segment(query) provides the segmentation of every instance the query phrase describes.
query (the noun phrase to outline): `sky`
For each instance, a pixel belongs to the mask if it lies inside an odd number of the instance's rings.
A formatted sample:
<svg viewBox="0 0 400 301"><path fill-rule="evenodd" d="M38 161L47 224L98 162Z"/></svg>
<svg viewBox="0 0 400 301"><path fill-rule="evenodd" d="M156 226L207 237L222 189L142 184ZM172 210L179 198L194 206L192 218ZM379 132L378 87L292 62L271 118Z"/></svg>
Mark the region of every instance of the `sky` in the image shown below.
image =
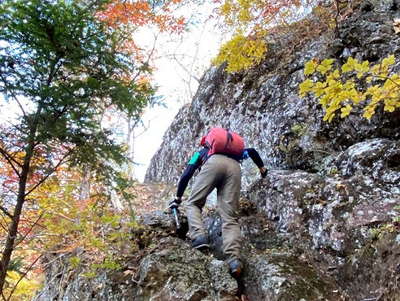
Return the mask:
<svg viewBox="0 0 400 301"><path fill-rule="evenodd" d="M155 82L158 87L157 95L162 96L166 107L159 107L150 109L143 117L145 125L149 125L147 130L137 138L135 152L135 161L138 165L135 168L135 175L139 181L143 181L146 170L152 157L158 149L162 141L162 137L181 107L185 104L190 102L198 87L198 83L196 79L190 77L189 73L185 69L190 70L196 77L200 78L205 71L211 66L211 60L216 56L223 39L220 31L214 27L213 22L202 19L209 12L205 11L203 16L197 13L196 19L190 29L191 30L180 37L172 37L173 42L170 42L171 37L163 37L159 38L159 44L163 46L158 58L155 62L156 69L154 75ZM148 32L144 32L142 38L144 43L152 43ZM139 128L136 132L140 133L144 130Z"/></svg>

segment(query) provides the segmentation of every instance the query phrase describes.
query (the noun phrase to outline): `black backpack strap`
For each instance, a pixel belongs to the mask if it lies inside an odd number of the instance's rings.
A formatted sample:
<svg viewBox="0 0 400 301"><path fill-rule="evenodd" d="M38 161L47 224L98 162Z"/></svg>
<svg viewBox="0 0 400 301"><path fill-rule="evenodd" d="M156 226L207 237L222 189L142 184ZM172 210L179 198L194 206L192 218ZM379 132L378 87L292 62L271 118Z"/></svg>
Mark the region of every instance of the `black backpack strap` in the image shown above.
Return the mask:
<svg viewBox="0 0 400 301"><path fill-rule="evenodd" d="M228 144L233 141L233 137L229 129L226 129L227 133L227 138L225 148L227 148Z"/></svg>

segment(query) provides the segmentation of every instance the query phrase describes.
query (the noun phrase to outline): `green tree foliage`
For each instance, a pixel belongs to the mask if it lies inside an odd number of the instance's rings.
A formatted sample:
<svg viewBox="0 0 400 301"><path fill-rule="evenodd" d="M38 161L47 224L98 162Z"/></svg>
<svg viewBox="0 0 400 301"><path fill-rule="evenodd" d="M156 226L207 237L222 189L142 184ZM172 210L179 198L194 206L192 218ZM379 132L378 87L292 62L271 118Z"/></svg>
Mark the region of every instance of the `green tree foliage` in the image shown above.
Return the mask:
<svg viewBox="0 0 400 301"><path fill-rule="evenodd" d="M334 68L334 59L326 59L320 62L313 60L306 63L304 73L308 78L300 84L299 88L300 96L305 97L309 92L317 97L325 112L324 121L331 122L340 109L340 117L344 118L349 115L355 106L363 107L363 117L370 119L375 113L377 107L382 103L384 111L393 112L400 107L400 74L390 74L390 69L395 63L395 59L394 55L390 55L377 64L372 65L367 61L361 62L354 58L349 57L346 63L338 68Z"/></svg>
<svg viewBox="0 0 400 301"><path fill-rule="evenodd" d="M110 108L117 109L135 118L139 118L146 105L152 100L153 87L136 80L148 72L147 67L135 62L131 53L120 46L126 42L127 33L117 28L110 28L95 17L96 13L105 7L108 1L96 0L77 1L49 0L8 0L0 2L0 92L8 102L11 108L18 107L21 113L12 123L4 126L0 134L0 154L8 168L8 175L0 179L7 189L1 193L6 196L2 199L1 210L10 219L0 262L0 290L3 288L7 271L15 245L21 239L18 228L24 204L35 190L63 164L88 166L95 171L98 179L108 180L109 184L114 186L121 182L114 167L124 161L123 147L112 139L102 120L105 112Z"/></svg>

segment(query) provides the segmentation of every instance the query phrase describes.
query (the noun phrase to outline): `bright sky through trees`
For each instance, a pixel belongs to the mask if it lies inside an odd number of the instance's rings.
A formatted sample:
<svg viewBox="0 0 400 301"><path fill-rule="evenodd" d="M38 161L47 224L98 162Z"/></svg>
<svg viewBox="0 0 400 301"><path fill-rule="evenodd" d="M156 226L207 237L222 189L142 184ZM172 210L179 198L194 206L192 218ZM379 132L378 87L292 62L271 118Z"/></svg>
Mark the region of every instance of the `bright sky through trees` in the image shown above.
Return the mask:
<svg viewBox="0 0 400 301"><path fill-rule="evenodd" d="M182 8L181 14L188 16L190 23L189 30L180 36L157 35L157 52L155 62L156 69L154 73L155 82L158 87L156 94L162 97L167 107L156 107L148 110L144 117L144 124L148 129L141 128L137 129L138 138L136 142L135 153L135 174L138 180L142 181L151 158L160 146L164 133L181 107L186 103L190 103L198 86L198 80L211 65L211 61L216 55L224 37L219 29L215 27L214 20L208 18L213 10L212 6L202 5L201 10L190 7ZM139 41L148 48L152 47L154 40L154 32L149 29L141 32Z"/></svg>

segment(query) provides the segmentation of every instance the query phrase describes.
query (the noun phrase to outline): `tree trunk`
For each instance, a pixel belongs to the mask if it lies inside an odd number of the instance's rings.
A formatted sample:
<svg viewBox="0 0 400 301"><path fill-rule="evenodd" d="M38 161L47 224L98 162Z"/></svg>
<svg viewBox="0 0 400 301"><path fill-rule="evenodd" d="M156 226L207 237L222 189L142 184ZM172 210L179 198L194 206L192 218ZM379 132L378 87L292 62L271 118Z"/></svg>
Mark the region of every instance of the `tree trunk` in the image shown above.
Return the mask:
<svg viewBox="0 0 400 301"><path fill-rule="evenodd" d="M19 177L18 193L15 207L12 220L8 230L6 242L2 255L0 263L0 293L4 299L3 290L12 253L14 250L15 245L15 241L17 237L18 231L18 227L22 211L23 205L26 199L26 188L31 161L34 154L36 135L39 121L39 117L43 108L43 103L39 103L36 113L31 125L27 142L26 152L23 163L20 176Z"/></svg>
<svg viewBox="0 0 400 301"><path fill-rule="evenodd" d="M80 201L89 199L90 195L91 179L91 171L87 164L86 166L83 167L82 172L82 179L80 183L79 194L79 199Z"/></svg>
<svg viewBox="0 0 400 301"><path fill-rule="evenodd" d="M10 262L12 253L14 249L15 241L17 236L19 223L25 198L26 185L30 168L31 159L33 155L34 147L33 143L30 143L28 147L26 155L24 159L24 163L22 167L22 170L19 181L19 186L17 198L12 220L8 230L7 238L0 262L0 291L3 295L3 288L5 283L5 279L7 274L7 270Z"/></svg>
<svg viewBox="0 0 400 301"><path fill-rule="evenodd" d="M36 143L36 136L38 128L39 120L42 111L45 104L45 99L42 99L38 104L37 110L31 124L27 141L26 153L19 178L19 185L16 203L12 220L8 230L7 238L0 262L0 293L4 299L3 290L8 268L15 245L15 241L18 233L18 228L23 206L26 199L26 187L31 161L33 156ZM46 85L49 88L57 71L56 67L62 56L57 56L52 63Z"/></svg>
<svg viewBox="0 0 400 301"><path fill-rule="evenodd" d="M134 146L135 141L134 134L134 130L136 126L136 122L135 121L132 125L132 118L128 116L127 123L127 131L126 143L128 147L128 158L129 158L127 171L128 173L128 177L131 181L132 180L136 178L134 164L135 151Z"/></svg>

